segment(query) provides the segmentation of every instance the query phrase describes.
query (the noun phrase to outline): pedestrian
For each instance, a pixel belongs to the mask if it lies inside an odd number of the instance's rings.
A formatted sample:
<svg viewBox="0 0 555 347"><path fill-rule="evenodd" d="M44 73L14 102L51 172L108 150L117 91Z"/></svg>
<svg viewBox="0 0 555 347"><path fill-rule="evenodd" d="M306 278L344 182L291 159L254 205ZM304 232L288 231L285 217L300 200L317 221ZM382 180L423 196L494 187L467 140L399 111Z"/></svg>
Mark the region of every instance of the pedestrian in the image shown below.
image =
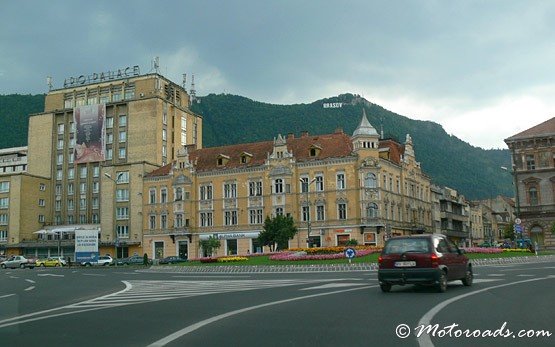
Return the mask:
<svg viewBox="0 0 555 347"><path fill-rule="evenodd" d="M70 269L71 266L71 259L68 255L67 260L67 264Z"/></svg>

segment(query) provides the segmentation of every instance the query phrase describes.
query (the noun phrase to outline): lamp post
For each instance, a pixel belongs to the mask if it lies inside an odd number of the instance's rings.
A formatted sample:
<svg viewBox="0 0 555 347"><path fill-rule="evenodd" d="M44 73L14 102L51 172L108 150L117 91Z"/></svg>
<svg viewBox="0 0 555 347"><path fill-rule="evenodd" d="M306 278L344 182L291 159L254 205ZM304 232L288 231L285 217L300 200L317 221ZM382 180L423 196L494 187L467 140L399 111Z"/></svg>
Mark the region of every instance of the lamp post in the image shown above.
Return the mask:
<svg viewBox="0 0 555 347"><path fill-rule="evenodd" d="M117 226L116 222L117 218L116 205L117 198L116 197L117 179L119 179L119 174L116 180L109 174L104 172L104 176L110 180L114 183L114 204L113 208L114 212L113 216L114 230L115 239L114 246L115 253L114 254L114 263L117 268L117 257L118 239Z"/></svg>
<svg viewBox="0 0 555 347"><path fill-rule="evenodd" d="M310 238L311 226L310 215L309 192L309 187L314 181L315 183L316 178L313 178L313 179L309 181L307 177L302 178L298 178L301 183L301 187L303 187L306 183L305 197L307 209L307 239L309 246L310 249L312 245L312 243Z"/></svg>
<svg viewBox="0 0 555 347"><path fill-rule="evenodd" d="M516 166L513 159L512 170L511 172L507 167L501 166L501 169L506 171L513 175L513 183L515 190L515 206L516 210L515 217L515 222L520 219L520 204L519 191L517 174L516 167ZM520 237L522 240L522 232L520 232ZM517 234L516 229L515 230L515 234Z"/></svg>

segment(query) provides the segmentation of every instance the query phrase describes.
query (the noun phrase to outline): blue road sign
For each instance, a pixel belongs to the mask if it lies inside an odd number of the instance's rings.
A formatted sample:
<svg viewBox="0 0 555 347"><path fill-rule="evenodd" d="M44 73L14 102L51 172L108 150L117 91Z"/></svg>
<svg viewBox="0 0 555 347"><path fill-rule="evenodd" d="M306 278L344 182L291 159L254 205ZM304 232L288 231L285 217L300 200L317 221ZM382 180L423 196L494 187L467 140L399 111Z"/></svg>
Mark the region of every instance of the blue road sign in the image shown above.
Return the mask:
<svg viewBox="0 0 555 347"><path fill-rule="evenodd" d="M346 258L351 259L355 257L356 255L356 250L352 248L347 248L344 252Z"/></svg>

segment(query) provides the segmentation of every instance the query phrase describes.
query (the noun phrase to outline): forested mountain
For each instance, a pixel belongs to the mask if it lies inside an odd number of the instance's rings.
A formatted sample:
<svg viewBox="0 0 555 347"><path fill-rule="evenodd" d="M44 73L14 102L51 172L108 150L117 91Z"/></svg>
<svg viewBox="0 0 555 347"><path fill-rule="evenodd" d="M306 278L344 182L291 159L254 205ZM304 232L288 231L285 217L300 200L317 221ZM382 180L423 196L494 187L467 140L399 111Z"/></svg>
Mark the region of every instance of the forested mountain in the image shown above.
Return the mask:
<svg viewBox="0 0 555 347"><path fill-rule="evenodd" d="M387 138L392 138L403 143L407 133L412 136L417 160L421 162L422 168L436 184L456 189L469 199L488 198L500 194L513 196L511 175L499 168L503 166L510 167L510 154L508 150L486 150L473 146L445 132L441 125L433 122L413 120L389 111L356 95L348 94L317 101L309 104L277 105L258 102L239 96L224 94L212 94L199 98L200 102L192 104L192 110L203 116L203 146L207 147L248 142L271 140L279 134L293 133L297 136L303 131L307 131L311 134L322 134L334 132L338 128L342 128L347 134L351 134L360 122L363 106L372 125ZM27 131L29 114L42 112L44 108L44 95L0 95L0 148L22 146L27 144ZM342 103L341 108L324 108L323 103Z"/></svg>
<svg viewBox="0 0 555 347"><path fill-rule="evenodd" d="M336 128L341 128L348 134L352 134L361 120L363 106L369 120L379 133L383 129L384 138L392 138L403 143L407 133L412 136L417 160L421 162L422 168L436 184L456 189L469 199L488 198L500 194L513 196L511 176L499 167L503 166L510 167L510 154L508 150L486 150L473 146L445 132L442 126L434 122L413 120L389 111L356 95L348 94L316 101L310 104L277 105L258 102L239 96L223 94L217 95L211 94L201 98L199 103L193 104L192 110L203 116L203 145L207 147L219 145L270 140L280 134L294 133L297 137L303 131L307 131L311 134L321 134L334 132ZM324 103L342 103L341 108L323 108Z"/></svg>
<svg viewBox="0 0 555 347"><path fill-rule="evenodd" d="M29 114L44 111L44 101L45 95L26 95L12 94L10 95L0 95L0 148L16 147L21 146L26 146L28 139L28 122Z"/></svg>

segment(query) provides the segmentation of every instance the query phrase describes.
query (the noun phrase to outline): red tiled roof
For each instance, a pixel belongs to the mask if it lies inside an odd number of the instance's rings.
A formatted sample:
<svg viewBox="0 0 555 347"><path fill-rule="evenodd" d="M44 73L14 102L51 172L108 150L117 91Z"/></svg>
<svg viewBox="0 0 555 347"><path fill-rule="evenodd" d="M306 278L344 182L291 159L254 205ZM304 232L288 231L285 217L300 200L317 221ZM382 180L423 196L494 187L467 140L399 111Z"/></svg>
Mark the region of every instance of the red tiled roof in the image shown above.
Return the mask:
<svg viewBox="0 0 555 347"><path fill-rule="evenodd" d="M546 121L524 131L510 137L504 141L509 141L529 138L543 136L551 135L555 135L555 117L554 117Z"/></svg>
<svg viewBox="0 0 555 347"><path fill-rule="evenodd" d="M145 177L153 177L166 176L170 173L173 163L171 163L154 170L149 173L146 174Z"/></svg>
<svg viewBox="0 0 555 347"><path fill-rule="evenodd" d="M380 149L384 148L388 148L389 150L389 160L397 164L401 164L401 155L404 154L404 145L402 145L393 140L389 139L385 139L387 140L381 140L379 143L379 147Z"/></svg>

